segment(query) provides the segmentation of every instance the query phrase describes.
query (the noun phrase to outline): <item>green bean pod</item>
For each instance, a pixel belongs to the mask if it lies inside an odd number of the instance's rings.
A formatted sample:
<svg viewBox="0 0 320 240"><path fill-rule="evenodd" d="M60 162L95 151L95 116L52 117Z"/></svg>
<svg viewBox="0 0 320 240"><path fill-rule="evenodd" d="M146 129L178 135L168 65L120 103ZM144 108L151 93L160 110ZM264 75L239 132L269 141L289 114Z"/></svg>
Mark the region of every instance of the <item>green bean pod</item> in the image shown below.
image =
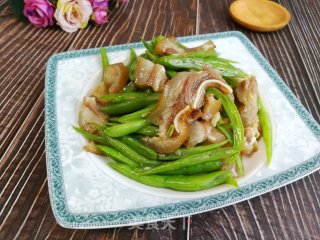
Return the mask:
<svg viewBox="0 0 320 240"><path fill-rule="evenodd" d="M115 125L107 128L104 131L104 133L111 137L120 137L125 136L132 133L136 132L150 124L149 123L146 119L141 119L139 120L133 121Z"/></svg>
<svg viewBox="0 0 320 240"><path fill-rule="evenodd" d="M122 93L135 92L137 90L137 86L133 83L135 82L130 81L132 82L129 82L121 92Z"/></svg>
<svg viewBox="0 0 320 240"><path fill-rule="evenodd" d="M130 48L130 56L129 71L129 79L132 81L134 81L134 74L137 62L137 56L134 49L132 48Z"/></svg>
<svg viewBox="0 0 320 240"><path fill-rule="evenodd" d="M102 63L103 70L102 71L102 79L100 80L104 81L105 77L104 78L105 72L105 70L108 65L109 65L109 61L106 53L106 49L104 48L100 48L100 52Z"/></svg>
<svg viewBox="0 0 320 240"><path fill-rule="evenodd" d="M205 65L205 63L199 58L193 58L183 57L172 55L167 55L169 56L164 56L157 59L157 63L158 63L162 65L166 68L173 70L184 70L189 69L197 71L200 71Z"/></svg>
<svg viewBox="0 0 320 240"><path fill-rule="evenodd" d="M139 98L128 101L118 103L110 104L106 106L102 107L100 107L100 111L106 114L113 115L119 115L124 114L131 113L135 111L140 110L152 104L157 102L159 97L159 94L153 94L144 98Z"/></svg>
<svg viewBox="0 0 320 240"><path fill-rule="evenodd" d="M145 40L141 38L141 41L147 50L148 51L151 53L155 52L154 51L153 48L153 44L148 42Z"/></svg>
<svg viewBox="0 0 320 240"><path fill-rule="evenodd" d="M216 97L220 100L225 111L227 115L230 120L230 123L232 127L233 133L233 147L239 150L240 152L243 148L244 142L244 129L241 117L236 106L229 97L223 94L218 90L213 88L208 90L208 92L210 92L214 93ZM240 154L235 156L235 158L236 168L239 175L242 176L244 175L244 168L241 156L240 157Z"/></svg>
<svg viewBox="0 0 320 240"><path fill-rule="evenodd" d="M156 136L158 135L158 131L159 131L158 127L152 125L148 125L150 126L147 126L143 128L136 132L136 133L147 136Z"/></svg>
<svg viewBox="0 0 320 240"><path fill-rule="evenodd" d="M100 48L100 54L101 56L103 69L109 65L109 61L106 53L106 49L104 48Z"/></svg>
<svg viewBox="0 0 320 240"><path fill-rule="evenodd" d="M97 146L106 156L110 157L114 160L118 162L126 164L131 167L137 167L140 165L129 158L122 154L118 151L113 148L105 146L97 145Z"/></svg>
<svg viewBox="0 0 320 240"><path fill-rule="evenodd" d="M158 154L158 160L161 161L169 161L173 160L190 155L202 153L204 153L208 151L216 149L228 143L228 140L225 140L220 142L212 144L200 146L196 146L191 148L180 148L174 152L170 154L167 155L163 154Z"/></svg>
<svg viewBox="0 0 320 240"><path fill-rule="evenodd" d="M182 53L183 54L177 54L173 56L184 58L198 58L202 59L211 58L217 58L218 54L217 53L214 49L209 49L211 50L203 51L194 51Z"/></svg>
<svg viewBox="0 0 320 240"><path fill-rule="evenodd" d="M259 108L258 115L259 120L262 130L262 135L266 146L267 160L268 165L270 165L272 156L272 129L270 119L266 110L263 104L260 96L258 96L258 110Z"/></svg>
<svg viewBox="0 0 320 240"><path fill-rule="evenodd" d="M113 138L106 135L103 135L103 137L108 144L110 146L114 148L127 157L138 163L142 165L149 166L156 166L160 163L152 160L150 160L139 154L131 148L119 140Z"/></svg>
<svg viewBox="0 0 320 240"><path fill-rule="evenodd" d="M221 131L225 136L231 144L232 146L233 144L233 137L231 132L226 128L222 125L217 124L219 125L215 126L217 127L217 129Z"/></svg>
<svg viewBox="0 0 320 240"><path fill-rule="evenodd" d="M134 149L140 154L145 157L149 159L156 160L157 160L157 153L152 149L146 146L137 140L131 137L127 136L121 138L121 141L131 148Z"/></svg>
<svg viewBox="0 0 320 240"><path fill-rule="evenodd" d="M119 122L123 123L134 120L138 118L142 118L147 116L154 108L156 104L151 104L153 105L148 106L145 108L135 112L121 116L118 120Z"/></svg>
<svg viewBox="0 0 320 240"><path fill-rule="evenodd" d="M230 64L230 60L214 57L200 57L202 52L194 52L193 54L198 57L185 57L177 55L170 55L161 57L156 60L158 64L159 63L169 69L174 70L189 70L191 69L196 71L200 71L204 66L209 65L224 77L233 78L244 78L247 76L241 69L237 68Z"/></svg>
<svg viewBox="0 0 320 240"><path fill-rule="evenodd" d="M182 168L196 165L201 163L218 160L224 158L231 156L238 152L239 150L235 148L223 148L219 149L213 150L206 152L204 155L203 153L191 155L174 161L166 162L159 166L149 169L146 170L141 173L142 175L146 175L163 173L169 171L173 171Z"/></svg>
<svg viewBox="0 0 320 240"><path fill-rule="evenodd" d="M177 71L171 70L172 69L167 69L166 72L167 77L170 79L171 79L175 76L177 75Z"/></svg>
<svg viewBox="0 0 320 240"><path fill-rule="evenodd" d="M229 160L229 161L234 162L235 162L236 169L236 173L237 172L239 176L244 176L245 172L245 171L241 155L240 153L235 153L237 154L232 155Z"/></svg>
<svg viewBox="0 0 320 240"><path fill-rule="evenodd" d="M127 92L123 93L123 92L121 93L117 93L105 95L100 97L100 99L106 101L110 103L115 103L127 101L139 98L143 98L149 96L150 96L150 94L142 92Z"/></svg>
<svg viewBox="0 0 320 240"><path fill-rule="evenodd" d="M233 130L233 146L241 151L243 149L244 141L244 129L240 114L236 106L229 97L221 93L218 89L212 88L207 91L214 93L216 97L220 100L227 115L230 120L231 125Z"/></svg>
<svg viewBox="0 0 320 240"><path fill-rule="evenodd" d="M236 181L231 181L228 179L232 179L232 171L218 171L210 173L186 176L184 175L174 175L170 176L164 175L148 175L146 176L137 174L133 169L128 166L124 164L121 164L114 162L108 164L109 166L120 173L134 180L149 186L163 188L167 188L172 189L178 191L190 192L203 190L211 188L215 186L220 185L224 183L229 183L236 184Z"/></svg>
<svg viewBox="0 0 320 240"><path fill-rule="evenodd" d="M79 133L85 137L86 139L95 141L95 142L106 145L109 145L109 142L104 138L98 135L92 134L80 128L73 126L74 129Z"/></svg>
<svg viewBox="0 0 320 240"><path fill-rule="evenodd" d="M120 124L116 122L112 122L108 121L105 125L107 126L105 127L115 126ZM104 130L104 129L103 128L103 130Z"/></svg>
<svg viewBox="0 0 320 240"><path fill-rule="evenodd" d="M222 165L222 161L218 160L214 161L213 161L201 163L193 166L185 167L175 170L169 171L162 173L158 173L161 175L193 175L198 174L207 173L219 170L220 169Z"/></svg>
<svg viewBox="0 0 320 240"><path fill-rule="evenodd" d="M205 63L209 65L219 73L222 77L227 78L244 78L248 75L240 69L235 67L231 64L229 63L233 61L219 58L207 58L206 60L205 58Z"/></svg>

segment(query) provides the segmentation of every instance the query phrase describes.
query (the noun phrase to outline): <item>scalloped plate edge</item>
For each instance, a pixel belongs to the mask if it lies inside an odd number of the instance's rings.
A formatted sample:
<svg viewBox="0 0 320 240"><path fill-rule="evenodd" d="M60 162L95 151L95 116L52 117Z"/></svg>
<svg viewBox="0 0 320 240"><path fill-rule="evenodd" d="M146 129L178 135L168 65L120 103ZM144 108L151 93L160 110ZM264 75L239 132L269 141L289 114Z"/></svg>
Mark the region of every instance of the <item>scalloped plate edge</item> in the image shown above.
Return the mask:
<svg viewBox="0 0 320 240"><path fill-rule="evenodd" d="M162 205L157 207L153 207L122 211L92 213L76 214L71 212L68 207L65 192L59 150L58 141L56 110L55 102L56 98L55 91L56 84L57 64L60 60L99 54L99 48L53 54L48 61L46 72L45 87L45 122L46 158L50 201L54 215L59 225L68 228L102 228L128 226L181 217L208 211L212 210L246 200L278 188L297 180L319 169L320 169L320 153L298 165L278 174L267 178L262 181L256 182L249 185L208 197L171 204ZM255 58L291 104L302 119L319 140L320 136L320 127L313 118L301 104L283 81L267 61L245 35L240 32L233 31L231 32L226 32L185 37L178 38L182 42L233 37L238 38L251 54ZM142 47L142 43L132 43L128 44L107 47L108 52L126 50L131 47L138 48Z"/></svg>

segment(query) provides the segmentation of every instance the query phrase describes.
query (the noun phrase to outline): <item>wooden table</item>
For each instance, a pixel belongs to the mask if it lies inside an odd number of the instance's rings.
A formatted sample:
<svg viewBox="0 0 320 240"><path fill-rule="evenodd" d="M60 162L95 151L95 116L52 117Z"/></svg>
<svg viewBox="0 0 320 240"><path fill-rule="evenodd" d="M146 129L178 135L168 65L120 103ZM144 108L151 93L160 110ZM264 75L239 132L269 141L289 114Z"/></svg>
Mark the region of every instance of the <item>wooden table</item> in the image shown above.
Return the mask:
<svg viewBox="0 0 320 240"><path fill-rule="evenodd" d="M234 23L228 15L228 10L231 0L132 0L127 4L113 10L110 15L110 22L102 27L90 25L85 29L72 34L65 33L57 27L50 29L38 29L29 24L18 22L9 8L7 0L0 0L0 141L0 212L0 239L164 239L185 239L188 235L186 218L177 219L171 223L171 227L161 229L162 223L158 223L159 228L147 229L146 224L142 229L125 227L121 228L94 230L73 230L60 227L55 220L49 202L45 157L44 132L44 87L45 69L48 58L54 53L72 50L98 47L138 41L141 36L148 39L160 34L180 36L235 30L243 32L258 48L280 75L306 108L311 112L316 121L320 123L320 1L308 0L279 0L292 14L292 19L288 27L273 33L258 33L246 30ZM213 211L192 216L190 227L190 239L320 239L320 172L318 171L302 179L271 192L244 202Z"/></svg>

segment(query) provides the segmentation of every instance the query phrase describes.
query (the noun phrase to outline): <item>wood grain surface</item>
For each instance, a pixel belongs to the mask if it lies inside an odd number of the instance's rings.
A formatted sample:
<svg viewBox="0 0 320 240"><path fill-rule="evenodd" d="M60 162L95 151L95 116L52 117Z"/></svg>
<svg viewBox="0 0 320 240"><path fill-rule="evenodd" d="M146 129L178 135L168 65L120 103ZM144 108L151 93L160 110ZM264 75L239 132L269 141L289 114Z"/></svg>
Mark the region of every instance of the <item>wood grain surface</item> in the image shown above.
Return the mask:
<svg viewBox="0 0 320 240"><path fill-rule="evenodd" d="M174 219L167 228L164 222L156 223L155 227L145 225L133 228L128 227L96 230L74 230L60 227L55 220L49 202L45 157L44 132L44 87L45 69L48 58L54 53L59 52L119 44L139 41L141 36L148 39L160 34L167 34L175 36L182 36L233 30L242 31L254 43L316 120L320 121L320 1L308 0L278 0L292 13L292 20L286 28L273 33L258 33L246 30L233 22L227 13L231 0L130 0L128 4L121 5L110 12L110 22L102 27L90 25L85 29L72 34L65 33L57 27L49 29L38 29L29 24L18 22L12 13L6 0L0 0L0 164L0 239L186 239L190 234L190 239L320 239L320 172L318 171L296 182L253 199L213 211L192 216L189 222L190 231L188 231L188 218Z"/></svg>

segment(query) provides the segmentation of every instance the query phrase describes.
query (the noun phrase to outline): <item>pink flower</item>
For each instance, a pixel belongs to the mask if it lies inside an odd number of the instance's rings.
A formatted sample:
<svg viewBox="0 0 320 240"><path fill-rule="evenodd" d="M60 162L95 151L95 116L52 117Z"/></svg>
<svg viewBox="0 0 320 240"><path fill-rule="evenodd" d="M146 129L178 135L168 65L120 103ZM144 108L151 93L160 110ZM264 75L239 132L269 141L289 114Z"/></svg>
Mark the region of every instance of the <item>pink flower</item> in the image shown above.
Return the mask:
<svg viewBox="0 0 320 240"><path fill-rule="evenodd" d="M103 8L107 10L109 6L109 0L90 0L91 4L93 9L98 8Z"/></svg>
<svg viewBox="0 0 320 240"><path fill-rule="evenodd" d="M95 24L100 25L101 25L107 22L108 18L107 9L106 9L99 7L97 8L95 8L93 13L91 17L91 18L94 22Z"/></svg>
<svg viewBox="0 0 320 240"><path fill-rule="evenodd" d="M92 8L93 8L93 13L91 17L91 18L97 25L101 25L107 22L108 18L108 13L109 0L90 0Z"/></svg>
<svg viewBox="0 0 320 240"><path fill-rule="evenodd" d="M32 24L36 26L36 27L45 28L48 26L53 26L53 24L54 6L47 0L24 0L24 4L25 3L23 12L24 14Z"/></svg>
<svg viewBox="0 0 320 240"><path fill-rule="evenodd" d="M87 0L58 0L57 4L57 8L55 12L54 16L57 21L57 24L65 31L70 33L86 27L92 13L92 8L90 2Z"/></svg>

